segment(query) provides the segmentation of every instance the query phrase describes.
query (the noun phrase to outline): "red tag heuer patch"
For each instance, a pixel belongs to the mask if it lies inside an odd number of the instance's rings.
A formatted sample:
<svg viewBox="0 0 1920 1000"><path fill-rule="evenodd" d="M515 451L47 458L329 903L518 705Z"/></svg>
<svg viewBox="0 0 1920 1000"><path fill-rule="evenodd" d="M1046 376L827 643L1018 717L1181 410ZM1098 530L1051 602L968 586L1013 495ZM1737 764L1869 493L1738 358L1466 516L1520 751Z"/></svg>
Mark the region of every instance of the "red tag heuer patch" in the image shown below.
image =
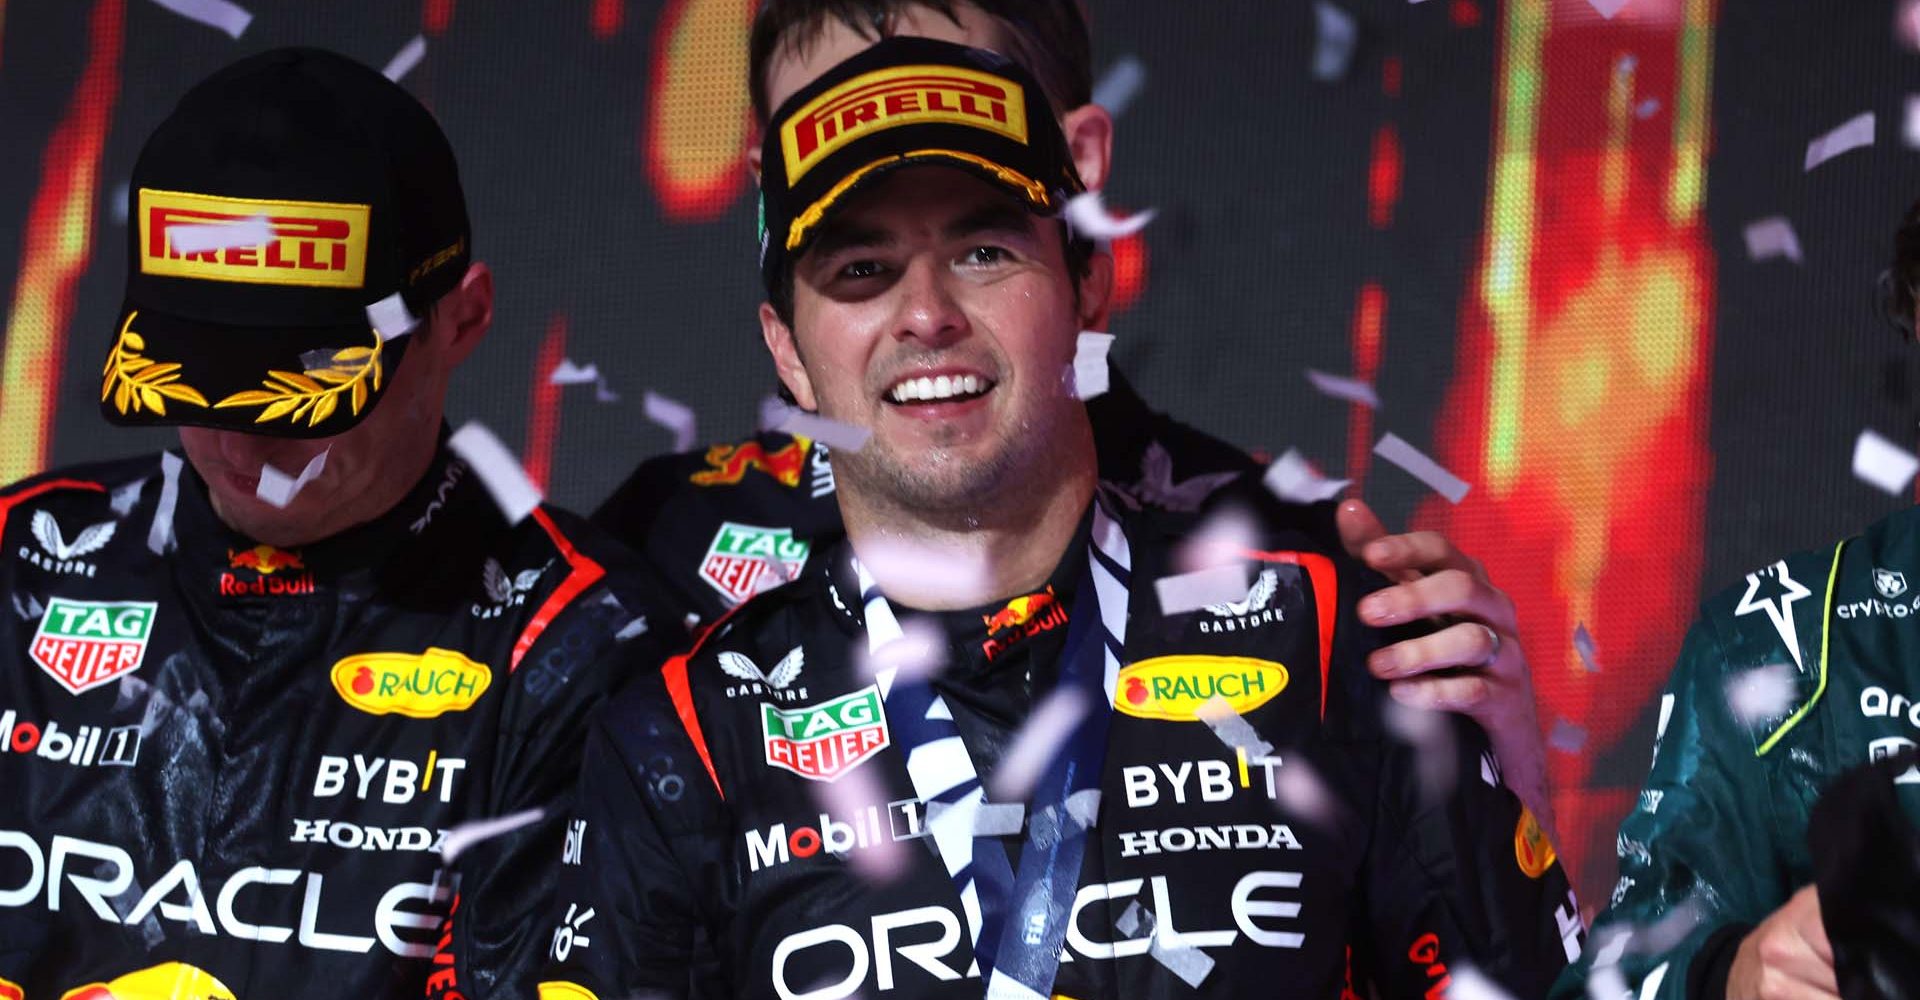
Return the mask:
<svg viewBox="0 0 1920 1000"><path fill-rule="evenodd" d="M890 739L882 701L876 686L870 686L823 703L786 710L762 702L766 763L812 780L831 782L888 746Z"/></svg>
<svg viewBox="0 0 1920 1000"><path fill-rule="evenodd" d="M108 683L139 668L144 659L157 611L156 602L101 602L77 601L53 597L30 644L29 656L74 695Z"/></svg>
<svg viewBox="0 0 1920 1000"><path fill-rule="evenodd" d="M725 521L712 541L700 569L701 577L724 596L729 604L739 604L765 589L792 581L803 569L810 550L809 541L795 538L790 528L771 528Z"/></svg>

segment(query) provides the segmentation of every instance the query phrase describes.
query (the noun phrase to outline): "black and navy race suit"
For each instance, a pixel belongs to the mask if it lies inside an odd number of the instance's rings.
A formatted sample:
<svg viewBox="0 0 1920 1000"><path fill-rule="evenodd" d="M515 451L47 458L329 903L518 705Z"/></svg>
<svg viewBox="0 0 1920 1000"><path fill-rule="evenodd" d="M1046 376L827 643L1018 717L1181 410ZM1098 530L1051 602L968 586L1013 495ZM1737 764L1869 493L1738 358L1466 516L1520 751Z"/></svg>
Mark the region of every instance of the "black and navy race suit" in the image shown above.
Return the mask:
<svg viewBox="0 0 1920 1000"><path fill-rule="evenodd" d="M302 549L277 549L237 535L215 518L203 480L174 452L53 473L0 489L0 917L0 990L30 997L418 997L427 984L480 996L498 978L522 979L546 944L529 910L544 908L581 750L584 719L615 687L683 639L632 572L631 557L565 512L544 508L509 528L467 466L442 451L412 492L383 517ZM541 808L545 819L470 847L448 871L439 851L458 824ZM459 964L433 958L449 934L460 935ZM463 900L457 927L442 929L454 901Z"/></svg>
<svg viewBox="0 0 1920 1000"><path fill-rule="evenodd" d="M1423 716L1390 732L1386 688L1365 671L1364 656L1387 638L1356 623L1354 601L1382 583L1344 556L1329 506L1275 505L1246 479L1213 498L1264 510L1264 542L1235 555L1251 583L1246 595L1189 612L1163 614L1154 588L1201 514L1122 510L1107 496L1044 588L996 607L927 616L888 605L886 618L937 622L948 654L932 685L944 707L903 713L904 685L869 644L881 617L844 541L829 547L799 579L740 608L683 657L614 700L589 737L581 795L565 847L543 999L686 995L777 998L980 997L986 985L974 940L985 896L967 877L991 840L1017 869L1023 856L1058 843L1067 816L1084 831L1085 853L1060 921L1005 918L1014 935L1061 935L1051 994L1068 997L1427 995L1473 970L1517 996L1539 996L1580 949L1584 934L1567 881L1539 827L1506 788L1480 730L1456 716ZM1107 726L1096 790L1049 805L973 792L912 733L948 719L974 775L991 788L1026 723L1059 688L1066 636L1085 615L1087 588L1113 644L1098 706ZM955 837L941 818L968 801L977 826Z"/></svg>

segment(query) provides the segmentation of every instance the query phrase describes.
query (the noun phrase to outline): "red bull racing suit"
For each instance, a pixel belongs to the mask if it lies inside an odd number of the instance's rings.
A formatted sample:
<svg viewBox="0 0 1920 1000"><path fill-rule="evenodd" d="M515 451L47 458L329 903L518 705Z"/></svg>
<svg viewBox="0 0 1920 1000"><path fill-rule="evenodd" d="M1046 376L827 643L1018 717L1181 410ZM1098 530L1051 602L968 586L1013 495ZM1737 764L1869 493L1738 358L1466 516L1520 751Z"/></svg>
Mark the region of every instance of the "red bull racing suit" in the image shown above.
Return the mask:
<svg viewBox="0 0 1920 1000"><path fill-rule="evenodd" d="M564 804L577 775L584 718L639 661L652 665L677 638L673 621L648 621L652 602L625 555L568 514L545 508L509 528L470 469L443 450L415 488L385 516L303 549L279 549L236 535L214 516L204 482L174 453L47 474L0 491L0 882L0 994L31 997L418 997L430 979L480 995L500 977L523 978L535 948L533 908L545 909ZM469 847L448 870L440 850L458 824L541 808L544 819ZM461 899L461 965L433 963L446 912Z"/></svg>
<svg viewBox="0 0 1920 1000"><path fill-rule="evenodd" d="M1246 479L1214 497L1264 510L1265 543L1234 555L1250 582L1244 596L1173 614L1162 611L1155 585L1201 514L1127 508L1105 494L1045 587L996 607L927 615L889 605L843 542L832 544L799 579L738 609L685 655L615 698L589 735L582 787L564 850L543 998L619 998L639 995L807 998L1016 995L1100 997L1436 995L1470 968L1518 996L1539 996L1580 949L1584 935L1568 883L1539 827L1504 786L1481 732L1456 716L1424 716L1419 741L1388 734L1385 687L1366 674L1364 656L1388 637L1357 624L1354 601L1382 583L1343 554L1329 504L1306 509L1269 502ZM948 665L928 680L887 658L913 622L936 622ZM998 774L1024 769L1033 778L1028 796L991 792ZM1039 752L1021 727L1045 713ZM1055 710L1085 684L1080 715Z"/></svg>

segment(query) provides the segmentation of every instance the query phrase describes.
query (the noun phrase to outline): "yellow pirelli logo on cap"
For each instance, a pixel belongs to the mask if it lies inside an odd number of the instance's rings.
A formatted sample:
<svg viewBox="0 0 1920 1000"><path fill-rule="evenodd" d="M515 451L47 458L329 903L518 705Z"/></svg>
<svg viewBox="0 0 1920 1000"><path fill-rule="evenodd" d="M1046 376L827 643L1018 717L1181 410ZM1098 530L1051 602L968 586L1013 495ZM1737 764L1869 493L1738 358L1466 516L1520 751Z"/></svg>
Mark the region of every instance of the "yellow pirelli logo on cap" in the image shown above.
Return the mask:
<svg viewBox="0 0 1920 1000"><path fill-rule="evenodd" d="M1029 140L1024 90L1012 81L987 73L945 65L921 65L886 68L857 76L812 99L782 125L782 146L789 187L821 160L862 136L904 125L939 122L967 125L993 132L1025 145Z"/></svg>
<svg viewBox="0 0 1920 1000"><path fill-rule="evenodd" d="M361 288L364 283L370 209L369 205L237 198L140 188L137 207L141 273L216 281L346 288Z"/></svg>

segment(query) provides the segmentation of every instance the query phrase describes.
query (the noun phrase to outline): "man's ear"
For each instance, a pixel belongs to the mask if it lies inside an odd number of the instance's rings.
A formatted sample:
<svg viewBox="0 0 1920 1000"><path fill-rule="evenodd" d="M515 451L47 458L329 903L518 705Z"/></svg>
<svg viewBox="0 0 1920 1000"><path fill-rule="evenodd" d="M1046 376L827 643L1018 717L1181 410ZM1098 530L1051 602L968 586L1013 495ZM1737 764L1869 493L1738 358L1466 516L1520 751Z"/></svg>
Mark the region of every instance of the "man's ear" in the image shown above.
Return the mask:
<svg viewBox="0 0 1920 1000"><path fill-rule="evenodd" d="M1114 123L1110 114L1104 107L1096 104L1087 104L1071 110L1062 117L1061 124L1079 176L1088 190L1096 192L1105 188L1110 172Z"/></svg>
<svg viewBox="0 0 1920 1000"><path fill-rule="evenodd" d="M750 143L746 152L747 160L754 186L758 188L762 174L763 150L760 131L755 129L750 137Z"/></svg>
<svg viewBox="0 0 1920 1000"><path fill-rule="evenodd" d="M801 359L794 334L790 326L781 320L771 303L763 302L758 310L763 333L763 339L774 361L779 378L801 408L810 411L818 411L818 402Z"/></svg>
<svg viewBox="0 0 1920 1000"><path fill-rule="evenodd" d="M483 262L473 262L457 286L436 304L435 309L441 312L440 326L445 358L449 369L457 367L479 346L490 328L493 314L494 290L490 267Z"/></svg>
<svg viewBox="0 0 1920 1000"><path fill-rule="evenodd" d="M1080 329L1084 331L1107 331L1115 277L1114 259L1110 252L1098 250L1090 256L1087 275L1080 280L1079 301Z"/></svg>

